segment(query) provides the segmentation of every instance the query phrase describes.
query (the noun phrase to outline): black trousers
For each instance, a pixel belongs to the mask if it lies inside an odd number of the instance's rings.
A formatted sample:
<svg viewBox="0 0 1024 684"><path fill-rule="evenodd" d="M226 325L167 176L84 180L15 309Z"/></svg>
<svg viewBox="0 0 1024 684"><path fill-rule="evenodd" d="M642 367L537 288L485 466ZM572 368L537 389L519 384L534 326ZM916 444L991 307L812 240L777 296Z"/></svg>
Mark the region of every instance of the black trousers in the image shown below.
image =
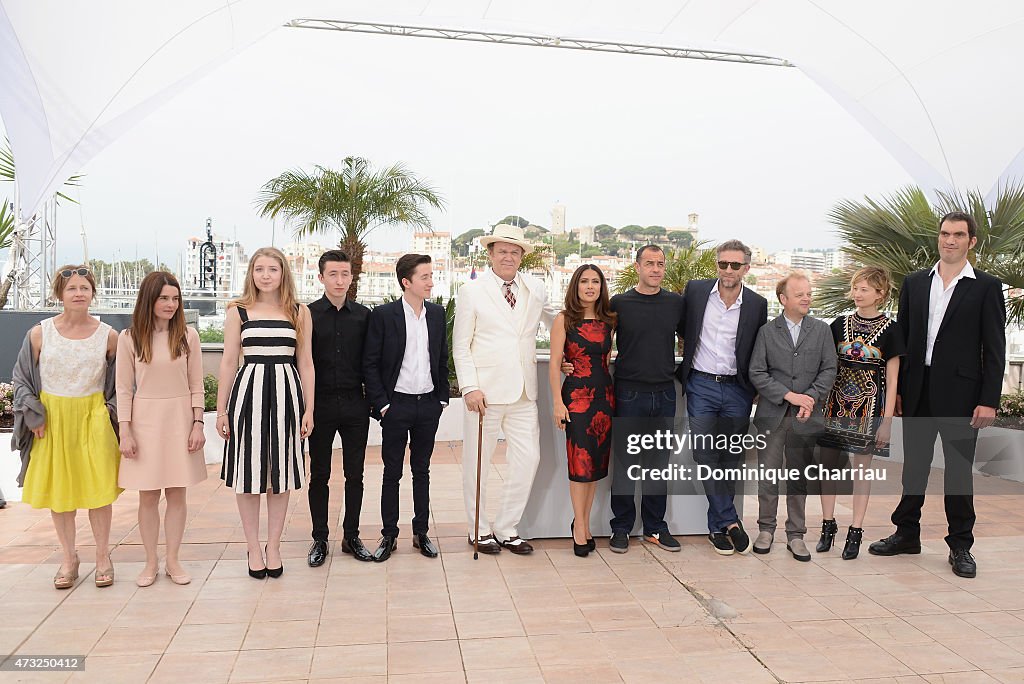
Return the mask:
<svg viewBox="0 0 1024 684"><path fill-rule="evenodd" d="M920 539L920 519L933 456L936 437L940 437L945 461L944 480L944 501L948 530L945 540L951 549L970 549L974 542L973 529L976 519L973 498L973 467L978 431L970 426L971 417L933 417L929 401L929 380L926 372L922 390L922 398L914 416L908 417L903 421L904 435L904 448L903 495L891 518L898 534L914 539Z"/></svg>
<svg viewBox="0 0 1024 684"><path fill-rule="evenodd" d="M381 454L384 466L381 500L382 536L398 536L399 506L399 485L403 472L404 456L407 443L409 448L412 477L414 516L412 522L413 534L427 534L429 525L429 466L439 422L443 407L432 394L412 395L393 392L391 403L381 422L382 436Z"/></svg>
<svg viewBox="0 0 1024 684"><path fill-rule="evenodd" d="M363 495L363 474L369 422L369 404L361 390L334 394L316 394L314 408L314 428L309 438L309 453L310 457L308 497L312 523L312 539L327 542L330 531L328 519L329 488L332 460L332 446L335 434L340 434L343 448L344 504L343 533L345 538L359 537L359 519Z"/></svg>

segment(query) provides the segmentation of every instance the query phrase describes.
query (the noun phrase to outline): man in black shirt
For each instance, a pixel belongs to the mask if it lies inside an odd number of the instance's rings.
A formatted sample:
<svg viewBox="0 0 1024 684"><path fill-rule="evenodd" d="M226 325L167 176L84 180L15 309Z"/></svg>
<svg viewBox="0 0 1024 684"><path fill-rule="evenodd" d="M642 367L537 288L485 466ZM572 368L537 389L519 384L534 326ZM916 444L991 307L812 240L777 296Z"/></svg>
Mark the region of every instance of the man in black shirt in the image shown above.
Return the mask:
<svg viewBox="0 0 1024 684"><path fill-rule="evenodd" d="M616 332L618 354L615 363L616 416L630 418L674 418L676 408L676 394L674 381L676 336L682 337L685 320L683 298L679 295L661 288L666 262L664 250L655 245L647 245L639 250L636 257L636 267L639 281L636 287L611 299L611 306L618 316ZM644 540L669 551L680 551L680 545L669 532L665 518L668 496L658 493L643 493L641 504ZM623 480L621 471L613 487L610 550L622 554L628 551L629 537L637 518L633 494L615 493L623 490L629 483Z"/></svg>
<svg viewBox="0 0 1024 684"><path fill-rule="evenodd" d="M330 527L328 520L329 486L334 436L339 432L342 442L345 485L342 551L362 561L373 561L372 555L359 538L359 518L362 501L365 451L369 426L369 404L364 395L362 361L364 340L368 325L370 309L346 298L352 279L350 258L341 250L328 250L319 259L319 278L325 289L325 296L309 305L313 326L312 353L316 372L314 428L309 438L309 484L308 497L313 529L308 561L311 567L321 566L327 558Z"/></svg>

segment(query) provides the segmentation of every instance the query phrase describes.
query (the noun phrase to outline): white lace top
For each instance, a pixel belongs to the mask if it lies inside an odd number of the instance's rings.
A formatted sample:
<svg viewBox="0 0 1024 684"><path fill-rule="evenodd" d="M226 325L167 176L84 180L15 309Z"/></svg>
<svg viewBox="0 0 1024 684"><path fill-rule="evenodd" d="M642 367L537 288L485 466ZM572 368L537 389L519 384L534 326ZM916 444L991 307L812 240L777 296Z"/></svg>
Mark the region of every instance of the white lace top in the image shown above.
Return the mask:
<svg viewBox="0 0 1024 684"><path fill-rule="evenodd" d="M68 397L82 397L104 391L107 345L110 326L101 322L94 333L88 338L77 340L65 338L57 331L52 318L41 321L42 343L39 360L42 391L52 395Z"/></svg>

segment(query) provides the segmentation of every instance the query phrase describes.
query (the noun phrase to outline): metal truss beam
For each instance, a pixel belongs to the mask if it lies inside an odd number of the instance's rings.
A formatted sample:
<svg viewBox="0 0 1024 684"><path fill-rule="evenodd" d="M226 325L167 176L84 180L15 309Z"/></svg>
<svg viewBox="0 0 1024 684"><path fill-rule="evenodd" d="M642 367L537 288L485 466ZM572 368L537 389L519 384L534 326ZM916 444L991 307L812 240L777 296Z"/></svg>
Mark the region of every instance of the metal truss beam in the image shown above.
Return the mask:
<svg viewBox="0 0 1024 684"><path fill-rule="evenodd" d="M628 43L596 41L548 36L488 32L438 27L424 27L305 18L290 21L286 26L295 28L340 31L373 34L469 41L474 42L578 50L622 54L705 60L782 67L795 66L787 60L767 55Z"/></svg>

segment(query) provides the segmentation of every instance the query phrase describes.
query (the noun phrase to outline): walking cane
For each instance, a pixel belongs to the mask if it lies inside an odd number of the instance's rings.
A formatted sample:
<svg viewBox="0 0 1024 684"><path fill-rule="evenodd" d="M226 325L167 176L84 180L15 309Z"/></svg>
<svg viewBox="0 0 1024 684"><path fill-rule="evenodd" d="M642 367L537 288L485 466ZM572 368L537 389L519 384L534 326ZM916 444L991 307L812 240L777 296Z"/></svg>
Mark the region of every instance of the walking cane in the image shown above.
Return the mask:
<svg viewBox="0 0 1024 684"><path fill-rule="evenodd" d="M476 464L476 498L475 517L474 540L474 552L473 556L474 560L478 560L479 525L480 513L480 492L481 486L480 482L481 474L483 414L481 409L478 419L477 457Z"/></svg>

